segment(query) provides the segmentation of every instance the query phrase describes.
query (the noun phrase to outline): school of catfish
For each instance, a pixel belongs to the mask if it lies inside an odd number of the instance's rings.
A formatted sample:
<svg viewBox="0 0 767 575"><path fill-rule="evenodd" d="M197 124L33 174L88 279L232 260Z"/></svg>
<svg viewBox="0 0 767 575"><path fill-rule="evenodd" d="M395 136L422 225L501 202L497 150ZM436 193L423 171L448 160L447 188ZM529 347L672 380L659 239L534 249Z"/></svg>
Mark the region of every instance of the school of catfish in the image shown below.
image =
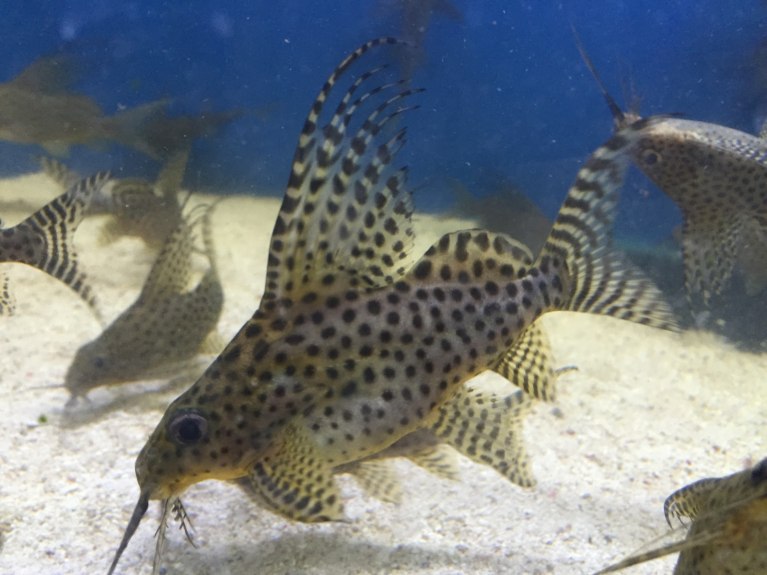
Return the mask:
<svg viewBox="0 0 767 575"><path fill-rule="evenodd" d="M57 159L43 158L42 169L61 187L62 193L18 224L0 230L0 261L33 266L66 284L92 311L104 330L76 352L62 385L70 394L68 405L87 410L87 395L93 388L183 376L194 383L170 404L134 462L140 495L109 566L105 549L105 569L113 573L153 499L162 501L162 528L171 509L184 521L180 497L190 485L209 479L236 481L258 507L292 521L321 522L347 520L336 476L350 473L370 495L396 503L403 489L388 461L403 457L442 477L457 479L457 454L490 467L518 487L534 488L528 452L522 438L522 422L536 401L555 402L558 371L540 316L553 311L598 314L645 325L647 329L679 330L672 308L650 278L613 246L613 229L625 174L632 162L679 205L685 220L682 239L685 284L691 305L705 305L722 293L736 269L754 294L765 288L767 146L762 139L721 126L661 115L644 117L621 111L603 87L614 118L614 133L586 159L575 175L548 233L531 250L509 230L467 229L445 234L422 254L414 253L413 205L407 170L397 159L408 135L404 125L427 95L407 81L387 81L385 68L365 64L369 53L410 47L399 39L379 38L359 46L334 69L312 103L298 139L283 198L269 242L265 289L256 309L227 344L217 331L225 294L218 270L212 220L215 203L190 202L181 189L189 148L161 149L146 138L146 124L162 114L163 101L111 119L100 116L96 105L66 91L50 63L42 62L0 88L0 99L49 85L32 101L43 110L75 107L87 116L75 140L50 132L36 138L25 131L0 136L13 141L36 143L55 154L70 146L110 137L165 161L156 181L118 179L105 172L82 178ZM632 557L601 571L608 572L680 551L675 573L767 573L767 468L766 461L722 479L703 479L669 496L665 515L693 520L681 541ZM141 238L154 259L137 299L106 326L94 283L78 260L73 238L83 217L103 216L102 244L127 234ZM518 389L504 393L472 384L471 379L488 369L504 377ZM15 292L24 293L3 274L0 313L14 313ZM205 368L200 357L217 356Z"/></svg>

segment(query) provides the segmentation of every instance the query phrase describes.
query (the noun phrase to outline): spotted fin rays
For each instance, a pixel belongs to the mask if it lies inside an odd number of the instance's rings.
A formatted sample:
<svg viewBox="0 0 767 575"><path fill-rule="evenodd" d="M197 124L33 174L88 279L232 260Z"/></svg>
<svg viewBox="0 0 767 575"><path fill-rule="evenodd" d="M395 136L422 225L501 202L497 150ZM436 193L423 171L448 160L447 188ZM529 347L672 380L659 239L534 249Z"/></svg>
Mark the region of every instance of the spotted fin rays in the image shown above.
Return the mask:
<svg viewBox="0 0 767 575"><path fill-rule="evenodd" d="M23 263L37 268L60 280L72 289L89 307L100 321L102 317L95 296L85 273L80 269L73 241L73 236L85 213L94 194L99 193L110 176L106 173L100 173L79 181L71 186L62 194L13 227L0 229L0 262L14 262Z"/></svg>
<svg viewBox="0 0 767 575"><path fill-rule="evenodd" d="M265 294L257 310L195 384L170 405L135 462L141 495L112 564L113 570L146 509L147 500L175 498L189 486L205 479L247 479L263 507L295 521L313 522L344 519L344 507L334 475L356 464L371 460L413 433L429 432L479 463L489 465L521 486L533 483L517 429L530 400L523 392L487 396L466 383L488 368L514 374L514 366L534 371L534 377L516 377L525 389L544 399L554 394L545 385L551 374L547 350L532 349L544 340L535 322L544 313L557 310L597 313L659 327L674 327L674 321L658 290L612 251L611 234L618 193L637 135L636 126L627 126L591 155L576 177L542 252L534 259L509 236L472 229L443 236L415 264L410 263L412 201L405 186L406 170L392 165L406 135L390 121L412 107L407 102L416 92L395 82L364 89L364 82L377 80L380 68L360 75L345 92L330 119L321 125L324 106L342 73L371 48L397 41L383 38L365 44L344 60L325 83L303 127L284 199L276 221L270 245Z"/></svg>

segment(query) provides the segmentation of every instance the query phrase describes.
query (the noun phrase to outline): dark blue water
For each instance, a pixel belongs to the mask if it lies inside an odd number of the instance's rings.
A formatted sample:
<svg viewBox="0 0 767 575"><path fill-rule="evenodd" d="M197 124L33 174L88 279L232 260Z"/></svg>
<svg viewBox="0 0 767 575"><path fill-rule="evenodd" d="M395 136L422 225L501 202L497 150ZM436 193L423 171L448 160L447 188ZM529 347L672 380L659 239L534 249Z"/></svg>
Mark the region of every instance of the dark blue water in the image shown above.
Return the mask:
<svg viewBox="0 0 767 575"><path fill-rule="evenodd" d="M414 75L414 83L428 90L419 100L422 109L408 117L410 136L405 158L411 167L411 183L421 185L416 202L422 209L444 209L452 199L444 184L450 177L462 180L476 195L494 191L477 187L484 173L502 173L529 194L550 216L554 214L580 162L611 133L611 118L575 47L570 26L575 25L609 88L624 102L622 86L633 84L644 114L673 112L754 132L767 108L767 85L759 84L767 75L767 61L756 58L765 37L766 4L758 1L678 0L591 2L452 0L463 15L462 23L437 15L431 20L425 39L426 59ZM10 79L38 56L64 50L78 56L85 72L75 88L94 98L107 112L170 96L174 114L243 108L249 112L214 137L196 143L186 181L192 188L223 191L280 191L285 184L295 141L308 107L329 71L353 48L370 37L400 32L398 11L373 1L210 1L164 2L64 1L13 3L0 20L0 43L5 63L2 80ZM638 174L626 186L619 234L654 241L668 236L679 218L675 206ZM74 148L68 161L79 169L112 168L135 174L154 174L159 164L129 150L110 145L105 149ZM36 147L1 143L0 168L5 174L35 170Z"/></svg>

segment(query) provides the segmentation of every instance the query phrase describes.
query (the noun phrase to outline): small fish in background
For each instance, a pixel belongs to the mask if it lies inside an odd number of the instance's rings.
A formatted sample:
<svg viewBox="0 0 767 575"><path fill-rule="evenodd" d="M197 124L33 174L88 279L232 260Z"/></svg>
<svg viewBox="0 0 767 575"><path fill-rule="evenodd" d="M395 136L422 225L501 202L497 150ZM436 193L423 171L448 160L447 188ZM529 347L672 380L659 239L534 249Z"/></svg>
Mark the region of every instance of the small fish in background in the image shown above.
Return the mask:
<svg viewBox="0 0 767 575"><path fill-rule="evenodd" d="M746 292L750 295L760 294L767 285L767 140L717 124L688 120L667 116L654 116L652 121L644 124L639 143L632 152L633 163L678 205L683 215L682 244L686 290L691 299L699 295L707 307L713 296L721 294L736 268L743 274ZM608 104L616 130L643 121L636 113L624 113L606 89L576 33L576 43L583 59Z"/></svg>
<svg viewBox="0 0 767 575"><path fill-rule="evenodd" d="M103 244L109 244L123 236L140 237L151 250L159 250L168 236L182 221L182 207L178 197L181 188L189 152L187 148L174 153L166 162L154 183L138 178L112 179L94 199L89 214L107 214L112 216L102 229L101 238ZM46 174L63 187L78 176L59 161L51 158L41 158L41 166Z"/></svg>
<svg viewBox="0 0 767 575"><path fill-rule="evenodd" d="M221 348L216 328L223 306L223 293L217 269L211 230L211 206L198 206L189 212L167 239L150 271L138 299L122 313L94 340L82 346L77 352L66 374L65 387L71 392L70 404L96 387L133 381L171 377L187 366L192 366L199 353L217 353ZM197 227L201 230L208 267L197 284L191 288Z"/></svg>
<svg viewBox="0 0 767 575"><path fill-rule="evenodd" d="M673 493L664 503L664 513L670 526L672 517L681 521L683 517L692 521L683 540L665 545L632 556L601 571L595 575L614 572L674 553L680 553L673 575L720 575L729 574L750 575L764 575L767 571L767 458L754 467L725 477L699 480Z"/></svg>
<svg viewBox="0 0 767 575"><path fill-rule="evenodd" d="M285 195L271 236L264 294L258 309L196 383L172 403L140 453L135 466L141 493L109 570L112 574L152 499L175 499L189 486L207 479L232 480L247 476L263 507L288 519L305 522L343 520L346 513L333 470L377 454L412 432L426 428L458 451L497 470L516 483L526 483L520 444L486 430L489 398L466 387L466 382L483 371L494 370L536 390L546 374L535 371L544 364L534 346L540 332L531 328L542 313L557 310L597 313L656 327L674 328L674 321L658 290L636 270L627 268L610 246L618 192L639 125L622 130L595 152L578 173L544 247L535 262L511 237L477 229L444 234L415 264L411 261L413 204L406 182L407 169L391 165L405 141L405 129L387 130L410 106L407 100L420 91L399 83L370 84L384 68L377 68L359 75L342 97L331 118L322 124L322 112L339 78L357 60L375 46L399 44L394 38L381 38L368 42L346 57L326 81L311 108L299 138Z"/></svg>
<svg viewBox="0 0 767 575"><path fill-rule="evenodd" d="M86 303L97 318L101 321L102 315L90 284L85 273L80 270L73 241L74 234L89 206L92 197L98 194L109 178L109 173L100 173L77 182L60 195L12 228L0 228L0 262L17 262L35 267L60 280L68 286ZM7 282L3 291L7 293Z"/></svg>
<svg viewBox="0 0 767 575"><path fill-rule="evenodd" d="M441 16L460 23L464 21L463 13L449 0L378 0L378 11L384 14L399 14L399 27L398 36L404 43L396 48L402 76L405 80L411 80L415 71L426 62L425 42L426 34L433 18Z"/></svg>
<svg viewBox="0 0 767 575"><path fill-rule="evenodd" d="M464 217L476 220L483 229L496 232L513 231L514 238L526 246L534 253L539 253L544 244L553 222L544 215L540 208L506 177L499 175L477 186L483 189L493 189L491 194L475 195L462 183L456 180L449 182L455 201L449 213L458 217Z"/></svg>
<svg viewBox="0 0 767 575"><path fill-rule="evenodd" d="M66 156L72 145L97 145L106 141L113 141L146 153L152 153L139 133L143 124L166 107L167 101L163 100L128 109L108 118L96 103L87 96L70 91L70 87L74 79L72 57L63 55L37 59L12 80L0 84L0 140L23 144L38 144L53 156Z"/></svg>

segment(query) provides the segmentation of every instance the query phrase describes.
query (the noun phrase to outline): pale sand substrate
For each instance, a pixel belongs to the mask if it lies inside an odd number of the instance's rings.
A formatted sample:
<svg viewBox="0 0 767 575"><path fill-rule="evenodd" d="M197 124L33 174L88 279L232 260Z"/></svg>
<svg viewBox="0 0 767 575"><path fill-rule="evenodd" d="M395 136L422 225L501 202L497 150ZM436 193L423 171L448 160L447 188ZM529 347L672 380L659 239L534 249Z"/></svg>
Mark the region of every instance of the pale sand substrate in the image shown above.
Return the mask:
<svg viewBox="0 0 767 575"><path fill-rule="evenodd" d="M168 573L270 574L437 573L586 574L603 567L666 531L662 510L663 499L676 488L702 477L732 473L766 455L767 357L741 353L708 334L677 335L610 319L563 313L545 317L558 365L576 364L580 369L561 378L557 403L537 405L525 423L525 439L538 485L529 491L516 487L491 470L461 458L461 482L441 480L404 461L396 463L405 489L401 505L384 504L368 497L346 475L341 478L350 524L294 525L259 508L238 488L215 480L193 486L183 498L196 532L196 549L171 525L165 563ZM105 573L138 496L133 467L135 458L168 403L189 384L170 389L157 382L96 390L88 403L66 410L64 389L38 387L60 384L76 349L99 333L100 327L83 304L65 286L28 267L7 264L18 303L16 316L0 319L0 573L30 574ZM216 244L227 299L220 329L228 340L252 313L262 290L268 240L278 200L234 197L219 204L214 217ZM76 237L84 267L89 271L109 320L134 300L152 259L139 241L127 238L100 248L97 239L101 223L95 217L83 224ZM121 561L118 573L150 573L159 508L154 502ZM57 192L42 175L3 182L1 200L27 198L39 206ZM468 226L464 222L418 217L419 250L443 232ZM670 572L673 557L626 571L645 574ZM3 218L12 225L25 214L5 211Z"/></svg>

